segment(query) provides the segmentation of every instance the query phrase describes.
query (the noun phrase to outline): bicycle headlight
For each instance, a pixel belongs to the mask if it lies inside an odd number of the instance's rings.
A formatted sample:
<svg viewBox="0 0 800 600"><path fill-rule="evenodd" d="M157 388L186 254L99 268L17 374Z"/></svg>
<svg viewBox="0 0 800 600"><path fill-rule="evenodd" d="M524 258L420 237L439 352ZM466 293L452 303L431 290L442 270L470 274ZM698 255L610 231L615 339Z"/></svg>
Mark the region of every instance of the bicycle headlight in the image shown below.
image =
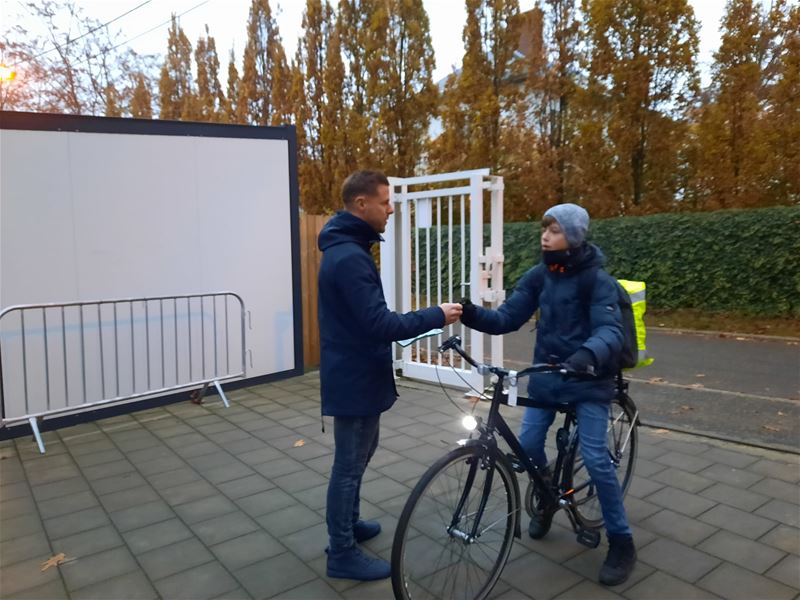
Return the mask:
<svg viewBox="0 0 800 600"><path fill-rule="evenodd" d="M462 420L462 425L466 430L471 431L475 430L478 424L477 420L471 415L466 415Z"/></svg>

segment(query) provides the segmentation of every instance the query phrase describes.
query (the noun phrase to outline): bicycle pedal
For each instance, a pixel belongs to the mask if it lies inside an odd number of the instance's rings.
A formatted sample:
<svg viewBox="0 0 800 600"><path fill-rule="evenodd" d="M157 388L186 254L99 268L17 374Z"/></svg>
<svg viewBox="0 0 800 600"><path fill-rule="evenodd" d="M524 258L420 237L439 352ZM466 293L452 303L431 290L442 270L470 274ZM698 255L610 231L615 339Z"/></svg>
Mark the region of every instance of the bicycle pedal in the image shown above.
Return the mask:
<svg viewBox="0 0 800 600"><path fill-rule="evenodd" d="M582 529L577 535L577 541L581 544L590 548L597 548L600 543L601 535L599 531L587 529Z"/></svg>

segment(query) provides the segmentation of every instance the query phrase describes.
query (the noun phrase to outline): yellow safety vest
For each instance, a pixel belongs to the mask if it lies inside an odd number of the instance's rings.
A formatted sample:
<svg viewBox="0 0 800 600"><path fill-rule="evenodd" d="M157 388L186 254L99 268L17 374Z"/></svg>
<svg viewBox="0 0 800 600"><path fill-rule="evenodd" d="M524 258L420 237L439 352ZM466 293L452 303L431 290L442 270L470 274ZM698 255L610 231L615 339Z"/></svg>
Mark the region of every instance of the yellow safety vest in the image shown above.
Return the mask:
<svg viewBox="0 0 800 600"><path fill-rule="evenodd" d="M618 282L628 294L630 298L633 312L636 331L637 347L638 354L637 358L637 362L634 368L650 365L655 359L648 356L646 345L646 328L644 320L644 315L646 311L646 282L625 280L620 279Z"/></svg>

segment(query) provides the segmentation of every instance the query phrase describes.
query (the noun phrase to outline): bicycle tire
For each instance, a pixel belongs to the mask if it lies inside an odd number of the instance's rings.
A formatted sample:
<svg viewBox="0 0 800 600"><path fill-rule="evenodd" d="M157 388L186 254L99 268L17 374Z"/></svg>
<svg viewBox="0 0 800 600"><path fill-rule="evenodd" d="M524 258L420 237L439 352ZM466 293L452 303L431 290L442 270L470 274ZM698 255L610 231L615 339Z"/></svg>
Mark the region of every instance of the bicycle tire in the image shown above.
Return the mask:
<svg viewBox="0 0 800 600"><path fill-rule="evenodd" d="M609 457L615 467L623 499L625 497L633 477L638 447L637 425L634 421L636 414L632 401L626 396L615 398L611 404L609 414L608 445ZM595 529L603 526L603 518L595 487L591 482L580 455L579 444L576 444L572 454L567 463L571 473L569 488L574 489L572 499L578 518L584 528Z"/></svg>
<svg viewBox="0 0 800 600"><path fill-rule="evenodd" d="M491 592L508 560L519 518L519 492L514 480L516 476L498 451L476 446L457 448L441 458L425 472L414 488L402 512L395 532L391 560L393 590L397 599L416 600L431 598L484 598ZM487 481L491 485L482 521L477 538L469 543L464 537L474 526L474 516ZM454 512L463 496L463 515L456 527L451 527ZM472 485L464 494L471 469L474 474Z"/></svg>

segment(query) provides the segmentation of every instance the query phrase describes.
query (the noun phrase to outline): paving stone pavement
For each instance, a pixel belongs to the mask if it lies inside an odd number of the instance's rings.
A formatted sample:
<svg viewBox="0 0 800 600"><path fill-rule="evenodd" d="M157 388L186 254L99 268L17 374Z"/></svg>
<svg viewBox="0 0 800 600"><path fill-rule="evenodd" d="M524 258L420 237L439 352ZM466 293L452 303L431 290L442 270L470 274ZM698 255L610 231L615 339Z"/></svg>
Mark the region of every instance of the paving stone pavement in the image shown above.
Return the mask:
<svg viewBox="0 0 800 600"><path fill-rule="evenodd" d="M0 442L0 594L4 598L191 598L321 599L336 598L391 598L389 581L365 583L325 578L325 497L332 456L332 424L320 432L318 374L312 374L231 392L228 410L213 396L202 407L188 402L137 412L46 433L47 454L41 456L30 437ZM701 598L800 599L800 456L640 427L637 473L626 500L640 559L631 579L622 586L606 589L595 582L606 549L590 550L578 544L561 513L545 540L519 539L492 597L505 599L574 599L587 598L676 599ZM369 551L389 559L395 524L409 493L423 471L463 434L457 409L437 387L402 383L400 400L382 419L380 447L365 476L362 491L362 515L382 522L384 533L364 545ZM40 564L61 551L67 556L64 564L41 571ZM503 413L516 427L521 412L508 408Z"/></svg>

